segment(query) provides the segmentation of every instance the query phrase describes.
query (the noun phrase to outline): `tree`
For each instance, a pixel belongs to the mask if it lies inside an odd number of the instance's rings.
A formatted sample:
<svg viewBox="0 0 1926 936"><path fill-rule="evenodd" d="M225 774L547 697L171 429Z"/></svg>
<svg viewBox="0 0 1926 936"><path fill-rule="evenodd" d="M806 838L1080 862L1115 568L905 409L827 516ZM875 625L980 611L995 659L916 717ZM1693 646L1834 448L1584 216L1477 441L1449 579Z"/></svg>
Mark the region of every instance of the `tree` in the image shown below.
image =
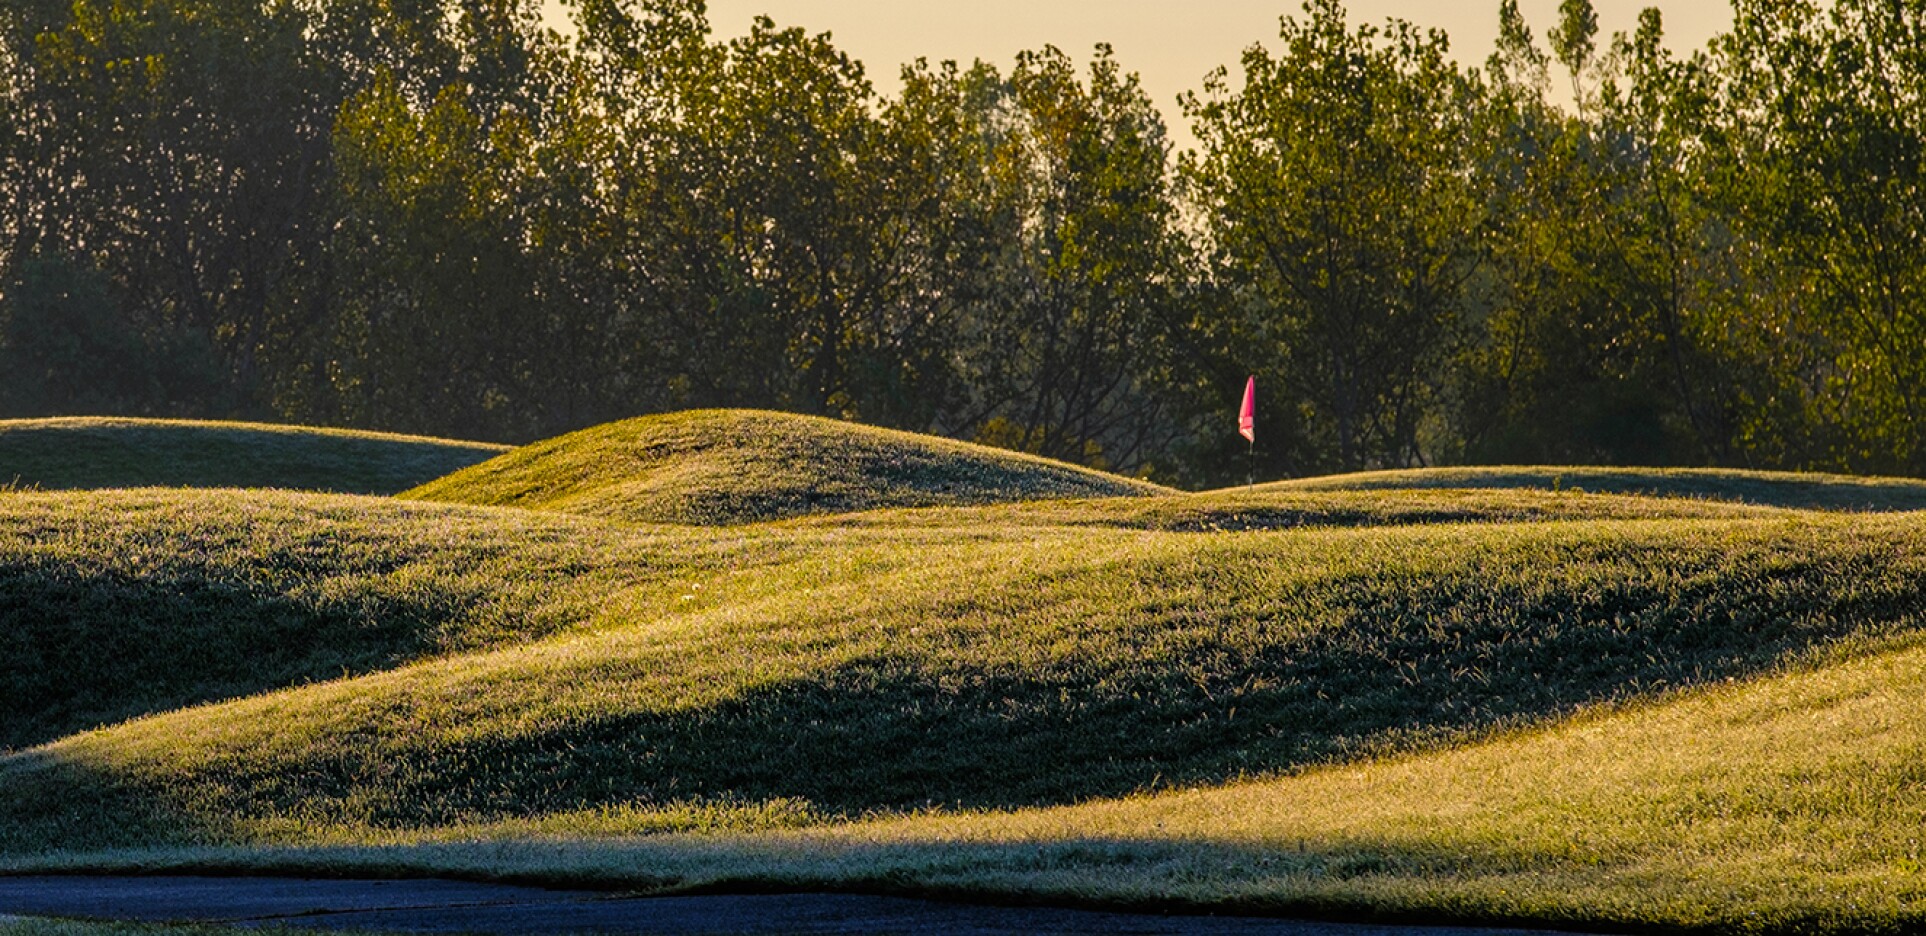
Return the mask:
<svg viewBox="0 0 1926 936"><path fill-rule="evenodd" d="M1112 467L1142 468L1171 432L1170 362L1174 342L1185 327L1187 264L1169 172L1164 126L1134 77L1122 71L1108 47L1100 47L1085 75L1057 48L1023 53L1008 77L981 62L967 72L921 66L906 71L903 103L890 112L925 177L936 180L935 200L922 212L913 244L916 300L939 310L950 336L951 385L967 383L938 417L944 429L1008 447Z"/></svg>
<svg viewBox="0 0 1926 936"><path fill-rule="evenodd" d="M1712 61L1715 96L1703 137L1711 162L1718 170L1719 206L1746 245L1747 314L1729 328L1772 380L1748 393L1740 442L1773 463L1868 471L1926 471L1926 358L1917 351L1926 340L1926 187L1921 176L1926 149L1926 117L1919 105L1926 88L1926 3L1841 0L1827 9L1795 0L1743 0L1735 5L1734 31L1716 42Z"/></svg>
<svg viewBox="0 0 1926 936"><path fill-rule="evenodd" d="M1337 0L1314 0L1304 5L1307 20L1283 19L1279 55L1255 45L1243 55L1243 88L1233 89L1225 71L1206 81L1205 95L1186 98L1202 150L1183 167L1216 252L1216 267L1246 312L1237 343L1257 350L1252 369L1281 376L1289 407L1302 410L1314 462L1287 466L1296 471L1417 463L1425 458L1419 437L1464 313L1464 286L1477 265L1482 212L1469 187L1463 159L1478 85L1448 60L1446 38L1400 22L1350 31Z"/></svg>
<svg viewBox="0 0 1926 936"><path fill-rule="evenodd" d="M173 2L79 0L71 5L25 4L7 21L4 36L14 145L31 147L28 171L11 173L4 256L19 264L34 258L104 274L118 303L111 318L88 321L145 340L151 348L192 345L215 349L228 376L212 396L151 398L139 404L143 410L262 413L266 402L262 357L282 323L271 321L271 308L290 271L307 260L319 242L318 197L328 155L327 128L333 114L320 64L307 45L308 18L291 5L232 0Z"/></svg>
<svg viewBox="0 0 1926 936"><path fill-rule="evenodd" d="M1548 101L1547 57L1536 48L1513 4L1501 9L1501 44L1487 70L1491 81L1481 122L1476 179L1493 216L1491 252L1478 284L1483 310L1458 369L1455 432L1469 461L1563 463L1702 463L1727 459L1731 426L1708 336L1717 334L1719 222L1706 211L1701 168L1692 164L1695 102L1702 98L1701 64L1672 61L1663 48L1657 11L1647 11L1636 38L1617 37L1604 61L1593 59L1595 20L1584 2L1569 2L1554 37L1557 56L1583 95L1575 114Z"/></svg>
<svg viewBox="0 0 1926 936"><path fill-rule="evenodd" d="M574 115L560 134L593 167L578 188L590 210L574 215L578 228L603 234L599 243L573 242L571 282L561 285L603 308L642 406L761 405L859 417L875 391L911 379L893 356L900 350L902 322L893 317L909 214L919 202L915 181L899 172L900 148L893 142L860 66L820 37L759 19L749 35L728 43L712 43L699 5L665 1L632 11L610 3L583 4ZM548 229L559 242L573 241L562 225Z"/></svg>

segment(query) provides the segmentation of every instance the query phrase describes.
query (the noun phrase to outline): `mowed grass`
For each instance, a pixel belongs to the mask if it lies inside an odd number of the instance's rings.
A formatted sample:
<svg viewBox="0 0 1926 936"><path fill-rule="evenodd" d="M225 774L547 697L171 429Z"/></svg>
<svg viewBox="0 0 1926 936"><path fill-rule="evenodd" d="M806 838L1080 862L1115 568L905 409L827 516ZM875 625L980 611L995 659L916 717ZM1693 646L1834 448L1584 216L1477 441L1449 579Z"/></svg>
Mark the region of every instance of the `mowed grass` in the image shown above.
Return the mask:
<svg viewBox="0 0 1926 936"><path fill-rule="evenodd" d="M1058 529L953 544L925 531L829 534L785 560L688 576L674 601L656 588L612 592L567 633L152 717L58 741L0 760L0 839L10 850L171 842L274 842L614 810L657 830L656 808L676 814L742 806L763 823L770 803L808 821L927 809L996 809L1061 804L1448 746L1500 729L1681 687L1766 673L1840 641L1912 633L1926 604L1922 530L1909 516L1868 520L1803 516L1769 521L1633 521L1211 534Z"/></svg>
<svg viewBox="0 0 1926 936"><path fill-rule="evenodd" d="M1876 652L1837 655L1782 675L1674 693L1446 749L1312 769L1288 776L1109 799L1056 808L914 814L796 829L629 837L559 836L508 825L449 842L394 835L357 845L249 848L183 848L16 860L16 867L356 874L450 874L673 893L738 888L830 888L1107 906L1434 923L1509 924L1636 932L1783 934L1906 934L1926 927L1920 832L1926 822L1925 739L1926 648L1911 640Z"/></svg>
<svg viewBox="0 0 1926 936"><path fill-rule="evenodd" d="M277 688L374 672L414 661L564 633L607 615L601 606L620 593L627 615L645 595L656 607L700 596L699 584L721 572L790 563L814 553L856 555L849 531L869 530L858 577L918 560L920 549L1029 540L1056 526L1195 531L1562 519L1773 516L1778 512L1706 502L1503 491L1118 498L970 508L886 511L724 532L607 523L565 515L312 494L149 490L71 494L18 493L0 503L0 748L21 748L140 715ZM762 589L782 590L785 579L776 575Z"/></svg>
<svg viewBox="0 0 1926 936"><path fill-rule="evenodd" d="M1926 517L1904 512L1903 484L1840 513L1759 504L1751 476L1735 490L1665 498L1519 486L1237 490L1021 499L1017 481L974 500L879 508L928 481L881 478L832 517L827 498L749 503L729 489L699 488L666 515L458 505L280 492L151 490L0 495L0 634L0 725L31 724L0 758L0 869L228 870L461 875L637 888L824 887L1153 907L1730 932L1903 932L1918 925L1926 727L1914 712L1926 661ZM819 468L798 460L781 469L795 484Z"/></svg>
<svg viewBox="0 0 1926 936"><path fill-rule="evenodd" d="M0 494L0 749L26 746L141 714L284 686L374 671L412 660L566 631L589 617L594 604L617 587L633 589L721 561L700 543L558 516L417 504L375 498L265 491L137 489L124 491Z"/></svg>
<svg viewBox="0 0 1926 936"><path fill-rule="evenodd" d="M807 516L782 522L789 528L947 529L964 536L971 530L1018 526L1072 526L1179 532L1245 532L1337 527L1555 522L1589 520L1768 518L1788 515L1784 509L1715 499L1603 494L1523 488L1433 488L1308 491L1262 487L1189 494L1006 503L969 507L870 510L846 514Z"/></svg>
<svg viewBox="0 0 1926 936"><path fill-rule="evenodd" d="M1155 485L1014 452L808 416L763 411L705 410L644 417L600 426L537 443L403 493L404 498L457 503L526 507L632 521L710 525L743 523L877 508L975 504L1073 497L1104 497L1173 493Z"/></svg>
<svg viewBox="0 0 1926 936"><path fill-rule="evenodd" d="M141 487L266 487L368 494L392 494L507 452L506 446L381 433L248 423L89 417L0 421L0 487L54 490Z"/></svg>
<svg viewBox="0 0 1926 936"><path fill-rule="evenodd" d="M1711 469L1622 468L1555 466L1454 467L1381 471L1307 478L1266 484L1260 490L1308 492L1449 489L1522 489L1711 499L1790 508L1850 511L1906 511L1926 509L1926 479L1847 476L1834 474Z"/></svg>

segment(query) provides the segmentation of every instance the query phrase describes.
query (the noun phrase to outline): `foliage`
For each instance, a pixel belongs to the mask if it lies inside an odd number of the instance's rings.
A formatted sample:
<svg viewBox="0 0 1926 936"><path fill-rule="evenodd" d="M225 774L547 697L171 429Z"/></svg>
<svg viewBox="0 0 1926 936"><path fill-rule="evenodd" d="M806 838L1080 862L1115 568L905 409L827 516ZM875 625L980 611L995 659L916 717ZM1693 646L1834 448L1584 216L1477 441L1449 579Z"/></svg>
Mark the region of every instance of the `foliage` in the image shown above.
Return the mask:
<svg viewBox="0 0 1926 936"><path fill-rule="evenodd" d="M1919 461L1920 357L1912 351L1920 339L1921 268L1926 200L1920 174L1926 134L1916 101L1926 78L1926 62L1916 41L1926 10L1918 3L1841 2L1824 11L1810 4L1774 0L1737 3L1734 31L1713 44L1714 102L1700 134L1719 182L1712 201L1744 239L1747 300L1728 325L1759 369L1740 429L1748 445L1779 462L1794 458L1873 470L1910 471Z"/></svg>
<svg viewBox="0 0 1926 936"><path fill-rule="evenodd" d="M1277 56L1257 45L1243 55L1243 87L1234 91L1222 70L1206 83L1206 96L1187 99L1203 148L1185 168L1245 321L1232 332L1257 350L1244 352L1280 371L1288 391L1271 405L1306 411L1303 427L1319 462L1288 466L1296 471L1410 464L1420 457L1418 436L1437 366L1456 341L1465 301L1462 285L1474 268L1481 211L1461 163L1476 84L1446 57L1446 38L1402 24L1351 31L1337 0L1307 3L1308 21L1285 18Z"/></svg>
<svg viewBox="0 0 1926 936"><path fill-rule="evenodd" d="M890 95L828 37L760 18L745 36L717 38L694 0L579 0L567 36L544 30L534 0L31 0L0 10L0 360L0 414L30 416L84 412L287 420L523 442L631 416L694 407L756 406L930 432L1193 486L1231 482L1255 464L1267 476L1447 463L1562 462L1926 472L1918 343L1921 263L1918 2L1747 0L1708 49L1673 54L1655 10L1629 35L1601 36L1591 0L1563 0L1539 42L1513 0L1498 1L1500 47L1481 69L1453 63L1446 37L1397 21L1353 27L1340 0L1313 0L1183 101L1200 146L1173 157L1163 118L1113 51L1100 45L1084 67L1054 47L1022 53L1009 65L913 62ZM1251 372L1264 395L1260 445L1243 452L1223 413Z"/></svg>

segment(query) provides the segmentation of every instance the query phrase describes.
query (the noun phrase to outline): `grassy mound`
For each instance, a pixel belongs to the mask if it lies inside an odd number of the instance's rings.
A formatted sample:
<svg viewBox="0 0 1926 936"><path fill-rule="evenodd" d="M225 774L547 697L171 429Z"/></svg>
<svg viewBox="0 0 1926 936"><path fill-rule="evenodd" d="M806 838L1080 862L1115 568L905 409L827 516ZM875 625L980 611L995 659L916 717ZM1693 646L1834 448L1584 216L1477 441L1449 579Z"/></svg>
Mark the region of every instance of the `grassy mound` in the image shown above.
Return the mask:
<svg viewBox="0 0 1926 936"><path fill-rule="evenodd" d="M0 845L8 850L147 842L299 840L388 829L435 830L534 817L622 814L645 830L741 805L761 823L775 803L796 817L841 817L933 807L1012 808L1076 802L1175 784L1206 784L1390 752L1435 750L1497 728L1678 687L1758 674L1837 642L1915 631L1926 607L1926 528L1910 517L1863 519L1798 515L1783 519L1419 527L1247 534L1131 533L1067 528L973 541L915 531L827 531L753 567L726 561L670 601L604 601L584 626L564 635L135 721L0 759Z"/></svg>
<svg viewBox="0 0 1926 936"><path fill-rule="evenodd" d="M380 670L412 660L510 643L563 631L581 622L613 591L645 589L722 561L700 543L554 515L396 502L379 498L266 491L137 489L125 491L13 494L0 499L0 717L0 748L27 746L128 717L279 687Z"/></svg>
<svg viewBox="0 0 1926 936"><path fill-rule="evenodd" d="M537 638L581 625L614 596L677 590L726 566L741 569L790 562L853 529L872 530L865 574L912 559L886 553L966 542L1025 540L1057 526L1208 532L1212 531L1422 523L1773 516L1774 511L1705 502L1526 492L1355 493L1121 498L965 508L877 511L835 518L806 518L750 535L719 536L685 528L656 529L536 512L269 491L139 489L127 491L13 494L0 506L0 691L0 748L24 747L134 716L296 684L378 671L415 660Z"/></svg>
<svg viewBox="0 0 1926 936"><path fill-rule="evenodd" d="M546 510L253 490L120 490L0 496L0 732L0 848L0 868L156 869L507 875L653 888L828 886L1221 909L1715 932L1904 932L1926 922L1918 828L1926 819L1926 725L1915 704L1926 675L1926 514L1789 510L1794 501L1898 512L1910 482L1690 472L1672 497L1600 493L1597 477L1664 479L1676 473L1511 470L1309 482L1185 495L1005 453L771 414L699 413L619 424L538 446L448 479ZM714 443L717 427L787 439L756 445Z"/></svg>
<svg viewBox="0 0 1926 936"><path fill-rule="evenodd" d="M402 497L445 502L525 507L631 521L710 525L739 523L877 508L972 504L1070 497L1097 497L1169 493L1157 486L1031 456L930 437L793 414L739 410L709 410L645 417L600 426L531 445L403 493Z"/></svg>
<svg viewBox="0 0 1926 936"><path fill-rule="evenodd" d="M1291 480L1259 486L1260 491L1390 491L1444 488L1550 490L1712 499L1800 509L1863 511L1905 511L1926 509L1926 480L1722 469L1601 468L1591 467L1456 467L1381 471Z"/></svg>
<svg viewBox="0 0 1926 936"><path fill-rule="evenodd" d="M1043 809L895 817L802 829L569 843L547 840L291 849L188 849L88 857L78 867L352 874L474 874L537 881L589 881L669 892L755 886L999 896L1014 900L1438 923L1510 924L1603 931L1744 934L1908 934L1926 928L1926 891L1918 829L1926 819L1926 783L1921 782L1926 652L1916 643L1762 679L1682 693L1446 750L1307 771L1297 775ZM24 867L74 867L57 858L19 862ZM537 829L504 825L491 834L527 835Z"/></svg>
<svg viewBox="0 0 1926 936"><path fill-rule="evenodd" d="M1888 651L1582 717L1452 750L1303 773L1297 776L1043 810L896 819L806 833L762 836L731 845L684 843L598 857L603 867L629 866L686 887L763 877L840 884L911 881L933 890L970 890L1153 906L1190 905L1275 913L1345 914L1433 923L1509 921L1643 931L1729 933L1903 933L1926 927L1926 893L1919 830L1926 817L1922 739L1926 739L1926 650L1915 643Z"/></svg>
<svg viewBox="0 0 1926 936"><path fill-rule="evenodd" d="M247 423L107 418L0 420L0 485L51 490L141 487L270 487L348 493L391 494L502 454L508 447L402 435Z"/></svg>

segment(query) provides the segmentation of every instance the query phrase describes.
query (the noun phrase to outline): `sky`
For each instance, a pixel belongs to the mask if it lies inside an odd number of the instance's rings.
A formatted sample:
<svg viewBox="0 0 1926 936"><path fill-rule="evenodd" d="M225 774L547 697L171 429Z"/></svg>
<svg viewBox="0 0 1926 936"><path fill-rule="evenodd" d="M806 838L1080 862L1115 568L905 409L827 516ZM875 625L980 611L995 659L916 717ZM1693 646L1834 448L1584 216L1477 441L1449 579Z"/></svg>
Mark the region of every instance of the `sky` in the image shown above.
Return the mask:
<svg viewBox="0 0 1926 936"><path fill-rule="evenodd" d="M1192 142L1176 100L1181 93L1201 87L1205 74L1222 65L1235 70L1242 50L1259 41L1275 49L1280 15L1302 15L1299 0L856 0L708 0L710 23L720 38L746 33L755 15L767 14L780 25L831 33L836 46L861 61L880 93L895 94L899 66L920 57L968 63L981 58L1007 71L1018 52L1052 43L1083 62L1098 42L1110 42L1122 67L1135 72L1172 129L1172 142L1181 147ZM1390 16L1446 31L1454 54L1463 64L1481 64L1490 53L1496 35L1499 0L1347 0L1346 7L1354 23L1381 23ZM1669 45L1678 52L1702 48L1710 37L1730 27L1731 9L1728 0L1594 0L1602 37L1634 30L1640 9L1654 5L1662 11ZM1545 35L1556 23L1559 0L1519 0L1520 10L1542 47Z"/></svg>

